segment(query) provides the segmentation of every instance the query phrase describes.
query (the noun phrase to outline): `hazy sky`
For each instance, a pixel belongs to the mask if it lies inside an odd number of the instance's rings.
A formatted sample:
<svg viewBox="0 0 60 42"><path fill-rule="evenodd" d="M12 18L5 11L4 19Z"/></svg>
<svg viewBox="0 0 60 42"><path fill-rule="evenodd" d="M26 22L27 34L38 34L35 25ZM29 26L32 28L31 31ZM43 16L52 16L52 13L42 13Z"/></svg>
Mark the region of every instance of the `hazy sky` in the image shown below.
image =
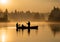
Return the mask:
<svg viewBox="0 0 60 42"><path fill-rule="evenodd" d="M0 9L5 10L6 8L10 11L12 11L16 9L20 11L23 11L21 10L25 11L29 10L35 12L50 12L54 6L59 7L60 8L59 4L60 6L60 0L5 0L8 1L4 4L0 2Z"/></svg>

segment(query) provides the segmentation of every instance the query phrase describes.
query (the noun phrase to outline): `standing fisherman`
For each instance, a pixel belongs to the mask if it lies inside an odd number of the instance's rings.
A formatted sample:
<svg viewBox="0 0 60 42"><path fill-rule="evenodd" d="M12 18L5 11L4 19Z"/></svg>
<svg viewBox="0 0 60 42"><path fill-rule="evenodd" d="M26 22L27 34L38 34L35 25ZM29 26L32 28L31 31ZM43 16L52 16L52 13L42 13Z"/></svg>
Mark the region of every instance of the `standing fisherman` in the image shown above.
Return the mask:
<svg viewBox="0 0 60 42"><path fill-rule="evenodd" d="M27 25L28 23L28 34L30 34L30 21L28 21Z"/></svg>

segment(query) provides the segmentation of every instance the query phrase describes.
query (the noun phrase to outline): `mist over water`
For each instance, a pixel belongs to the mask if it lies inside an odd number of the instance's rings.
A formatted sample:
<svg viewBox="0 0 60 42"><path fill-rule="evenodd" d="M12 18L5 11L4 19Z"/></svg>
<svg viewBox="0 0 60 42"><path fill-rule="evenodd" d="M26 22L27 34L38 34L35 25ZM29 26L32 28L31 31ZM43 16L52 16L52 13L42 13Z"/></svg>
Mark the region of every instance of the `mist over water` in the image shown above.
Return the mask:
<svg viewBox="0 0 60 42"><path fill-rule="evenodd" d="M59 42L60 41L60 37L59 36L60 36L60 32L58 32L56 31L56 35L54 36L54 34L53 31L50 29L53 28L55 26L59 27L60 25L59 26L57 24L59 24L59 23L51 23L52 22L48 23L48 22L31 22L31 26L35 26L35 25L38 25L38 30L36 31L36 30L32 30L30 31L30 35L28 35L28 30L27 29L22 32L22 30L21 30L17 32L16 30L16 27L15 26L16 26L16 22L9 22L9 23L0 23L0 30L1 32L0 32L0 40L2 42L4 41L4 42L57 42L58 41ZM19 22L19 24L21 24L21 25L24 24L26 26L28 25L26 24L27 22ZM53 25L52 24L53 24ZM54 25L55 24L55 25ZM52 25L52 26L51 25Z"/></svg>

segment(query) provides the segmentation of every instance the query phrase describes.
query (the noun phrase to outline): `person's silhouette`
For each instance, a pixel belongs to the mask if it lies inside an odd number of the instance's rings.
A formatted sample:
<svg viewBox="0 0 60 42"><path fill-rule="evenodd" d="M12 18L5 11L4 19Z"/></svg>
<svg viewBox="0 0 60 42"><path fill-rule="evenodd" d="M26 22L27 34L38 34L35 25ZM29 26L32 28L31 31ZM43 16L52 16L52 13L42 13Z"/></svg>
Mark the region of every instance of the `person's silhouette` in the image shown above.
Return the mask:
<svg viewBox="0 0 60 42"><path fill-rule="evenodd" d="M30 27L30 21L28 21L27 25L28 23L28 27Z"/></svg>
<svg viewBox="0 0 60 42"><path fill-rule="evenodd" d="M27 25L28 23L28 34L30 34L30 21L28 21Z"/></svg>
<svg viewBox="0 0 60 42"><path fill-rule="evenodd" d="M22 23L22 33L24 29L24 25Z"/></svg>
<svg viewBox="0 0 60 42"><path fill-rule="evenodd" d="M18 32L18 23L16 23L16 29Z"/></svg>
<svg viewBox="0 0 60 42"><path fill-rule="evenodd" d="M18 23L16 23L16 27L18 27Z"/></svg>
<svg viewBox="0 0 60 42"><path fill-rule="evenodd" d="M24 26L22 23L22 28Z"/></svg>

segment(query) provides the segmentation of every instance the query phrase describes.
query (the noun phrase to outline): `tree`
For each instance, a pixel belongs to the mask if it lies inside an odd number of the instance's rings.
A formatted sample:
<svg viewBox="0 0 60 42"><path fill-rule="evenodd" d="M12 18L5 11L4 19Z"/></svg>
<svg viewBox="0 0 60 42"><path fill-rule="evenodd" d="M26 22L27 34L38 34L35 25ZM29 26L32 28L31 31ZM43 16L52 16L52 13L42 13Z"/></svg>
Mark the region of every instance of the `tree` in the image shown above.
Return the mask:
<svg viewBox="0 0 60 42"><path fill-rule="evenodd" d="M59 8L55 8L54 6L54 8L51 12L49 16L49 19L47 20L52 21L60 21L59 17L60 19L60 9Z"/></svg>
<svg viewBox="0 0 60 42"><path fill-rule="evenodd" d="M4 13L4 18L3 16L4 20L4 21L8 21L8 10L6 9Z"/></svg>
<svg viewBox="0 0 60 42"><path fill-rule="evenodd" d="M34 19L36 20L40 20L40 14L38 12L34 14Z"/></svg>

